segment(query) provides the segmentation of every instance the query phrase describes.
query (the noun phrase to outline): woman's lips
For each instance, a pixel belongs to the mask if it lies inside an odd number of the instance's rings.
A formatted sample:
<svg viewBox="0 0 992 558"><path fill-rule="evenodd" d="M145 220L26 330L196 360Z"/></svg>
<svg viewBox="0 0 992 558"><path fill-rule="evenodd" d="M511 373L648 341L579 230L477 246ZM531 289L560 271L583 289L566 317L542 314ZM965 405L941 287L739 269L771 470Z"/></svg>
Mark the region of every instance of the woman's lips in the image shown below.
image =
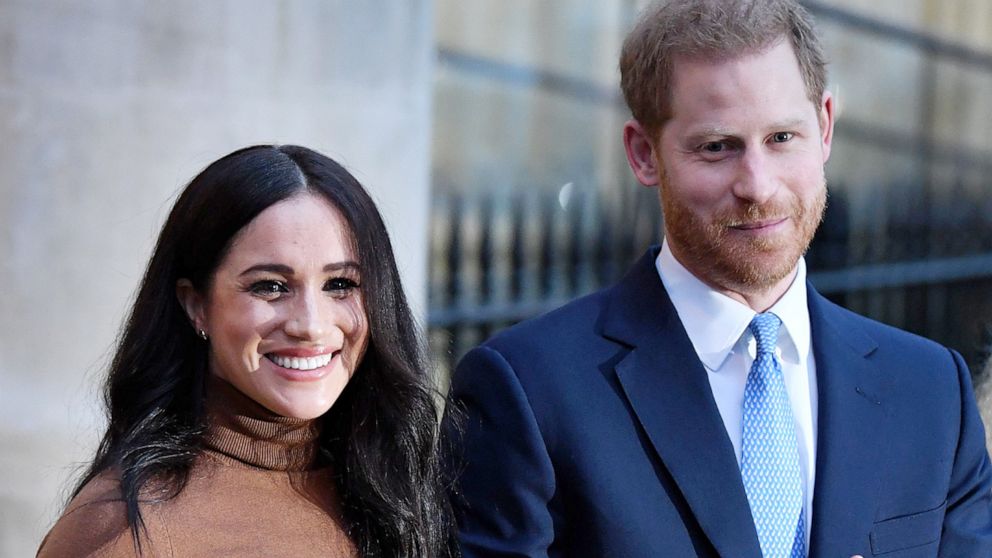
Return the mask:
<svg viewBox="0 0 992 558"><path fill-rule="evenodd" d="M307 381L321 378L331 371L331 365L340 356L340 350L332 352L325 352L311 356L293 356L287 353L300 354L301 351L281 351L268 353L264 355L266 359L275 365L274 370L281 376L289 380L298 381Z"/></svg>
<svg viewBox="0 0 992 558"><path fill-rule="evenodd" d="M331 361L333 357L332 353L311 357L291 357L272 353L265 355L269 360L281 367L289 369L307 371L327 366Z"/></svg>
<svg viewBox="0 0 992 558"><path fill-rule="evenodd" d="M285 357L296 357L300 358L311 357L316 357L337 352L338 351L325 346L305 347L296 346L294 347L288 347L271 350L265 354L277 355Z"/></svg>

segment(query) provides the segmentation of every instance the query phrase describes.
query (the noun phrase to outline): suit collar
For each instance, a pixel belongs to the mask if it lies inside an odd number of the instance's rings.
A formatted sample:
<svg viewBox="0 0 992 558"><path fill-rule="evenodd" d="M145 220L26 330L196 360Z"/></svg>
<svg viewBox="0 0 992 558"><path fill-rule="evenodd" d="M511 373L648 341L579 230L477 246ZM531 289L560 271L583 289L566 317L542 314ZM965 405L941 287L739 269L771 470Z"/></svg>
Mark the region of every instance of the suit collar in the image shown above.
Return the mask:
<svg viewBox="0 0 992 558"><path fill-rule="evenodd" d="M710 372L721 368L736 346L756 313L746 304L712 288L694 275L677 260L665 239L655 262L657 271L698 356ZM781 356L784 361L805 367L811 348L805 260L801 257L795 269L792 282L778 301L766 311L775 313L782 321Z"/></svg>
<svg viewBox="0 0 992 558"><path fill-rule="evenodd" d="M721 556L760 557L760 550L736 461L703 367L656 272L654 261L659 249L653 247L609 293L601 334L631 348L615 369L627 400L652 445L683 494L696 519ZM878 347L854 315L828 301L807 284L812 343L818 378L818 438L810 555L825 556L843 555L852 536L862 536L871 531L878 487L885 426L885 400L889 377L868 359Z"/></svg>
<svg viewBox="0 0 992 558"><path fill-rule="evenodd" d="M609 303L603 318L602 335L626 345L636 345L648 342L662 333L675 326L682 327L654 267L654 261L660 249L656 246L650 249L609 293Z"/></svg>
<svg viewBox="0 0 992 558"><path fill-rule="evenodd" d="M655 262L657 270L665 289L698 356L709 371L718 370L728 358L755 315L754 311L745 304L713 289L694 275L675 258L666 239Z"/></svg>
<svg viewBox="0 0 992 558"><path fill-rule="evenodd" d="M872 529L878 489L886 427L886 398L889 376L873 364L870 357L878 345L864 330L859 319L825 299L810 287L809 302L813 347L817 365L818 401L817 475L813 503L813 526L811 534L810 555L827 556L851 555L849 544L863 544L851 536L862 537Z"/></svg>
<svg viewBox="0 0 992 558"><path fill-rule="evenodd" d="M623 392L652 445L684 496L699 524L721 556L760 557L760 549L731 443L727 435L704 370L654 267L658 248L652 248L610 292L602 330L604 336L631 347L630 352L616 365L616 373Z"/></svg>

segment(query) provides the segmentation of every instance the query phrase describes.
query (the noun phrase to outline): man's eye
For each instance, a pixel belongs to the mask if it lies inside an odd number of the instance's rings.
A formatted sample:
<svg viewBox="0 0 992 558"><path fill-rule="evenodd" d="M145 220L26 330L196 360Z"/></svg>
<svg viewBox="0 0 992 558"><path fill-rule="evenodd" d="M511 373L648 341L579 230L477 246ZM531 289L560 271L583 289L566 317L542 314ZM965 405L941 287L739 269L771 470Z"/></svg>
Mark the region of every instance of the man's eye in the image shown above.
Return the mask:
<svg viewBox="0 0 992 558"><path fill-rule="evenodd" d="M794 134L790 132L778 132L774 134L772 138L775 143L782 143L786 142L790 140L794 137Z"/></svg>
<svg viewBox="0 0 992 558"><path fill-rule="evenodd" d="M726 150L726 144L722 142L708 142L701 146L702 150L708 153L720 153Z"/></svg>
<svg viewBox="0 0 992 558"><path fill-rule="evenodd" d="M337 278L329 279L325 284L324 289L325 291L340 292L345 292L358 287L359 285L354 281L348 278L340 277L342 278Z"/></svg>
<svg viewBox="0 0 992 558"><path fill-rule="evenodd" d="M253 283L250 287L250 291L255 294L269 297L273 297L288 292L288 289L284 283L273 280L264 280Z"/></svg>

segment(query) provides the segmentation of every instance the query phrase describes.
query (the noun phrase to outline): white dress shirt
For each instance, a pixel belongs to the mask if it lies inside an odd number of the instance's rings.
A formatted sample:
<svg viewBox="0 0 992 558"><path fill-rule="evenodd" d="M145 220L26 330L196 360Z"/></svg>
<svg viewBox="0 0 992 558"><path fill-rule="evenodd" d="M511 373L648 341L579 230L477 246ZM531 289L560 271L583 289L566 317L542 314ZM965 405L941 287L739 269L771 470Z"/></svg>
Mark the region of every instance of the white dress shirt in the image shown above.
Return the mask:
<svg viewBox="0 0 992 558"><path fill-rule="evenodd" d="M718 409L734 449L739 467L741 458L743 401L747 376L755 357L756 342L748 327L756 312L748 306L714 290L696 277L676 260L665 239L656 262L657 270L696 352L705 368ZM807 295L805 261L800 257L793 282L788 290L769 310L782 320L776 351L782 368L794 419L803 481L807 549L812 523L812 499L814 486L817 410L817 389L815 364L812 351Z"/></svg>

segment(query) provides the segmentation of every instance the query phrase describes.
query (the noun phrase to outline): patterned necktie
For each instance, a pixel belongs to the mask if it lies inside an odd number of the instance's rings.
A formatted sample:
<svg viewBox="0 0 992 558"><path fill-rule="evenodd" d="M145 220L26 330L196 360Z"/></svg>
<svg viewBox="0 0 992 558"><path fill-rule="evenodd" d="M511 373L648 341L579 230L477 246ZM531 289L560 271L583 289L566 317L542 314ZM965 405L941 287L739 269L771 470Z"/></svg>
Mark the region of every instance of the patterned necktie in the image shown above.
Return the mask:
<svg viewBox="0 0 992 558"><path fill-rule="evenodd" d="M756 340L757 352L746 382L743 405L741 474L764 558L802 558L806 556L804 507L797 441L791 409L780 364L775 354L778 332L781 322L775 314L763 313L755 316L749 327Z"/></svg>

